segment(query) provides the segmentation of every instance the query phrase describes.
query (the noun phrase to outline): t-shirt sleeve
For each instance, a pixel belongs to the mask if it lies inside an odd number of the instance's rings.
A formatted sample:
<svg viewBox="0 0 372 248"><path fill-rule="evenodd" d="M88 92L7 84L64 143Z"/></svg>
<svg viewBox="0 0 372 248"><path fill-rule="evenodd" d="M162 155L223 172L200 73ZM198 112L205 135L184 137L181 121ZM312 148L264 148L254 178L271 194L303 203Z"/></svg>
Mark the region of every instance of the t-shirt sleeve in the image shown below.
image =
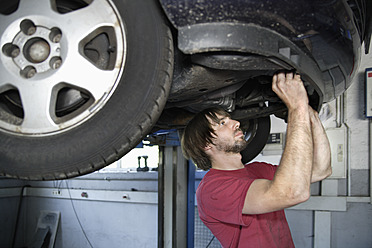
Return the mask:
<svg viewBox="0 0 372 248"><path fill-rule="evenodd" d="M228 224L242 225L244 226L249 225L251 221L250 216L246 215L243 216L242 211L246 194L250 186L254 179L248 178L240 178L240 179L228 177L221 177L210 181L205 185L201 185L200 194L197 195L199 207L203 209L201 218L205 221L210 223L217 222L222 222Z"/></svg>
<svg viewBox="0 0 372 248"><path fill-rule="evenodd" d="M256 162L246 166L246 168L253 176L254 174L256 178L259 178L271 180L273 179L278 166L266 163L260 162Z"/></svg>

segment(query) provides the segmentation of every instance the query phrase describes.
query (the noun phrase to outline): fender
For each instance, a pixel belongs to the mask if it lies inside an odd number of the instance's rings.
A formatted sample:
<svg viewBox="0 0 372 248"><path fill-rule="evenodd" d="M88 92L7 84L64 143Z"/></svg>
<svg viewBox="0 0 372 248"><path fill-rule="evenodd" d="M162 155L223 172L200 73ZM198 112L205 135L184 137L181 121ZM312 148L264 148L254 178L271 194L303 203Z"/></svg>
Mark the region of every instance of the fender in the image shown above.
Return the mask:
<svg viewBox="0 0 372 248"><path fill-rule="evenodd" d="M214 52L228 52L257 55L281 65L283 69L296 69L299 73L308 72L304 79L312 85L320 97L320 103L330 101L346 90L351 85L351 80L357 72L353 69L359 67L361 45L363 40L368 40L371 35L371 17L358 16L364 11L372 10L370 1L361 7L348 1L343 0L329 1L316 0L312 1L305 0L283 1L274 0L264 1L253 0L249 1L223 0L205 1L201 2L196 0L159 0L170 22L176 30L179 50L186 54L204 54ZM367 27L363 27L360 21L364 18L370 18Z"/></svg>

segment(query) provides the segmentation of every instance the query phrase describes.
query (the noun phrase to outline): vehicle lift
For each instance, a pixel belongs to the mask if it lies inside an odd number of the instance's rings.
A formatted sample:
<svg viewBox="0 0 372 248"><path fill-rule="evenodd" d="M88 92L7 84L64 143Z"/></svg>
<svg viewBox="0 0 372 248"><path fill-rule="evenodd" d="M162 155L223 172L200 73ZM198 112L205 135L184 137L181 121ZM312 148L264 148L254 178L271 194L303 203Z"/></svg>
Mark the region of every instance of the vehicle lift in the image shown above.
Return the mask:
<svg viewBox="0 0 372 248"><path fill-rule="evenodd" d="M196 167L192 162L185 159L182 153L180 142L180 133L176 130L169 130L158 132L149 138L151 144L157 144L159 148L158 188L158 247L170 248L194 247L195 190L195 173Z"/></svg>

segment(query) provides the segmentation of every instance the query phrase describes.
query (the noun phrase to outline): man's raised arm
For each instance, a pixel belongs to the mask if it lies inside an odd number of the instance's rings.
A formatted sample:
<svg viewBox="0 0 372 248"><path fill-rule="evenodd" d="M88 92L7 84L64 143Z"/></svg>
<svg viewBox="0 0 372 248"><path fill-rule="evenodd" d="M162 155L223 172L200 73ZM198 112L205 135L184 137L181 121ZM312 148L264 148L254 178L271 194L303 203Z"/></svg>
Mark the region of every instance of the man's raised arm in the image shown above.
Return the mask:
<svg viewBox="0 0 372 248"><path fill-rule="evenodd" d="M288 109L288 114L287 137L285 147L280 164L276 172L273 180L257 179L252 183L247 193L243 209L243 213L248 214L257 214L271 212L289 207L305 201L310 197L310 188L313 164L313 141L310 117L307 93L299 75L293 75L293 73L280 73L273 76L273 81L272 86L273 90L286 105Z"/></svg>

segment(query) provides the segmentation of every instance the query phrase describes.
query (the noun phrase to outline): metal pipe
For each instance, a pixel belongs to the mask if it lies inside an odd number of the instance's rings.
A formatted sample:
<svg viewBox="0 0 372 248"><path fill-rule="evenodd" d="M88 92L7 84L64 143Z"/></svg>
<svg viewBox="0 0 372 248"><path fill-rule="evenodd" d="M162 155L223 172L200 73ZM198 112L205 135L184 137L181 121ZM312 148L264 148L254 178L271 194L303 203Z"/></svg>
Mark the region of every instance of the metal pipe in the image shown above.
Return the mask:
<svg viewBox="0 0 372 248"><path fill-rule="evenodd" d="M339 97L340 99L340 124L345 126L346 128L346 132L347 136L346 141L346 149L347 161L346 159L347 167L347 196L351 196L351 160L350 156L351 148L350 144L351 130L346 121L345 120L345 110L346 106L345 101L345 97L347 97L347 92L345 92Z"/></svg>
<svg viewBox="0 0 372 248"><path fill-rule="evenodd" d="M370 118L369 121L369 161L370 177L370 181L369 179L370 187L370 195L369 193L370 199L370 204L372 204L372 121Z"/></svg>

